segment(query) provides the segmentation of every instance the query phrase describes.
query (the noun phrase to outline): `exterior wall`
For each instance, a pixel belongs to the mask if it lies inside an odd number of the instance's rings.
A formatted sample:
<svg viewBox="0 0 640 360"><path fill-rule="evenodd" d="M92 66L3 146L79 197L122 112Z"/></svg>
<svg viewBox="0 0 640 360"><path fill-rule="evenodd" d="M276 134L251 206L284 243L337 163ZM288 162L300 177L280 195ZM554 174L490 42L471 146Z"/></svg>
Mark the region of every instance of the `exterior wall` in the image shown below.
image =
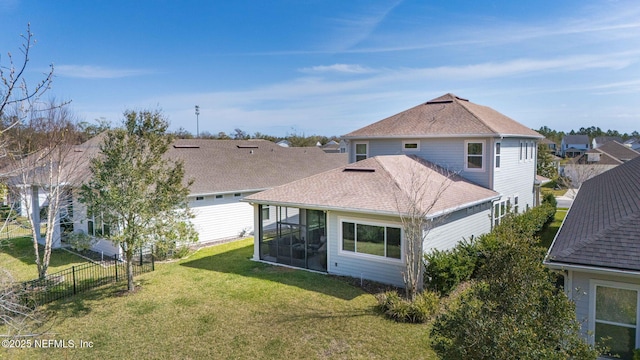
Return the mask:
<svg viewBox="0 0 640 360"><path fill-rule="evenodd" d="M496 139L501 145L500 164L500 168L495 168L495 154L491 160L491 166L493 170L493 184L491 188L495 191L503 194L503 199L511 197L513 205L513 198L518 195L518 204L520 212L526 210L527 206L531 207L535 206L535 200L534 183L536 170L537 156L537 144L532 139L504 138L500 140ZM520 160L520 143L528 143L529 152L528 156ZM492 154L495 150L495 141L492 145ZM530 155L531 147L533 147L533 157Z"/></svg>
<svg viewBox="0 0 640 360"><path fill-rule="evenodd" d="M238 201L243 197L253 193L243 193L238 198L232 194L224 194L222 198L216 198L215 195L204 196L204 199L198 200L194 197L190 197L189 206L194 211L195 217L192 222L199 234L199 241L204 242L213 241L238 236L242 233L248 234L254 230L254 214L252 205Z"/></svg>
<svg viewBox="0 0 640 360"><path fill-rule="evenodd" d="M436 227L430 230L426 238L424 245L425 253L433 249L442 250L447 250L452 248L458 243L464 239L468 240L491 231L491 203L487 203L468 209L464 209L444 217L440 223L436 220Z"/></svg>
<svg viewBox="0 0 640 360"><path fill-rule="evenodd" d="M351 140L349 144L349 163L355 162L355 143L368 142L368 157L372 157L382 155L416 155L426 160L455 172L467 179L479 185L490 188L491 171L493 162L493 144L491 138L456 138L438 139L434 138L424 139L405 139L400 138L392 139ZM464 166L466 162L465 155L465 140L484 142L484 167L482 171L466 171ZM420 150L403 150L403 142L407 140L416 141L420 143Z"/></svg>
<svg viewBox="0 0 640 360"><path fill-rule="evenodd" d="M592 296L591 291L591 280L600 280L637 285L640 285L640 278L631 276L596 274L569 270L565 283L565 291L568 297L574 301L576 308L576 317L581 325L581 332L584 338L593 344L594 340L593 334L589 334L589 327L591 319L590 309L592 304L590 304Z"/></svg>

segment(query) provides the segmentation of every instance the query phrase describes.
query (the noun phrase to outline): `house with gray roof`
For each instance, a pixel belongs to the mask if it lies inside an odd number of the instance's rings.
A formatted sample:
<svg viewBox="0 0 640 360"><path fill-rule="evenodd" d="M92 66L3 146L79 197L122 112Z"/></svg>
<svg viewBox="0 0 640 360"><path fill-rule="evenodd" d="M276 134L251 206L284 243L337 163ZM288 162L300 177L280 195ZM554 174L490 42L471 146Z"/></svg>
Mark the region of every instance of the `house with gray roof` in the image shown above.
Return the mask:
<svg viewBox="0 0 640 360"><path fill-rule="evenodd" d="M540 134L496 111L451 94L447 94L342 136L349 159L348 165L248 196L243 201L253 204L256 224L254 259L341 275L353 276L401 286L406 248L401 220L411 205L423 210L431 224L426 232L425 249L449 249L463 239L489 232L494 225L499 223L508 210L521 212L535 205L537 141L543 138Z"/></svg>
<svg viewBox="0 0 640 360"><path fill-rule="evenodd" d="M638 326L640 319L640 183L640 156L584 182L572 205L545 258L544 264L551 269L561 272L564 276L564 289L568 297L575 302L577 319L581 322L583 336L594 345L602 338L612 337L608 345L613 353L624 359L633 359L633 349L640 348L640 332Z"/></svg>
<svg viewBox="0 0 640 360"><path fill-rule="evenodd" d="M329 154L316 147L283 147L266 140L222 140L200 139L176 139L165 155L169 159L183 161L185 172L185 183L189 180L193 181L189 189L188 204L196 217L192 220L201 242L213 242L233 238L254 232L253 207L239 200L249 195L347 164L346 154ZM87 214L85 206L77 200L77 196L73 196L70 214L73 214L73 231L82 231L101 240L94 245L93 250L109 255L120 253L120 249L111 242L100 237L109 227L98 218ZM85 159L80 166L73 167L74 182L69 184L71 190L78 187L90 176L88 159L99 156L102 139L100 135L83 144L76 146L70 159L81 157ZM29 187L38 184L18 184Z"/></svg>
<svg viewBox="0 0 640 360"><path fill-rule="evenodd" d="M588 135L566 135L561 142L561 149L560 149L562 157L575 157L585 153L590 147L590 141Z"/></svg>
<svg viewBox="0 0 640 360"><path fill-rule="evenodd" d="M640 156L640 153L616 141L612 141L602 144L598 147L587 151L583 154L578 156L565 164L561 171L562 175L570 179L574 188L579 188L583 182L593 177Z"/></svg>

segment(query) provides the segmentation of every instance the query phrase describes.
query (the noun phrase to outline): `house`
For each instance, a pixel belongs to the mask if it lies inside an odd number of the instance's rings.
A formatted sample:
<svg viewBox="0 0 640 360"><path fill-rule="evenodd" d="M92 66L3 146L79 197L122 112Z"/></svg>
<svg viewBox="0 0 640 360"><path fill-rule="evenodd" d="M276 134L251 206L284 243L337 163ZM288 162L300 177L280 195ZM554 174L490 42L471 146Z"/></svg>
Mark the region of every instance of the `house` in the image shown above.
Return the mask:
<svg viewBox="0 0 640 360"><path fill-rule="evenodd" d="M201 242L215 242L248 234L253 231L253 207L238 201L245 196L346 164L346 154L327 154L319 148L313 147L300 148L279 146L267 140L221 140L199 139L177 139L167 151L166 157L184 162L185 180L193 180L188 198L188 203L195 216L192 220ZM98 217L87 214L85 206L79 201L75 190L70 211L73 215L73 231L82 231L99 239L108 229L108 224L103 224ZM76 147L75 153L90 158L98 155L101 138L96 138ZM110 256L121 250L108 240L101 239L92 249ZM85 167L76 171L84 173L84 177L76 181L75 188L88 179L88 162L85 160Z"/></svg>
<svg viewBox="0 0 640 360"><path fill-rule="evenodd" d="M564 157L575 157L580 155L586 152L590 148L589 143L590 143L588 135L566 135L561 142L561 155Z"/></svg>
<svg viewBox="0 0 640 360"><path fill-rule="evenodd" d="M600 137L595 137L592 141L592 149L595 149L606 143L613 141L615 141L619 143L623 143L623 141L621 137L613 136L598 136Z"/></svg>
<svg viewBox="0 0 640 360"><path fill-rule="evenodd" d="M617 354L623 359L633 359L633 349L640 348L640 332L637 327L640 322L640 249L640 165L640 156L618 166L587 181L583 184L572 205L544 260L544 264L551 269L561 272L564 276L564 292L576 304L576 317L582 325L582 334L592 345L604 337L611 336L610 346L612 353Z"/></svg>
<svg viewBox="0 0 640 360"><path fill-rule="evenodd" d="M548 149L551 154L556 155L557 153L557 144L554 142L546 138L544 138L539 142L547 146Z"/></svg>
<svg viewBox="0 0 640 360"><path fill-rule="evenodd" d="M340 144L334 140L330 140L330 141L323 145L320 144L320 146L323 150L324 151L328 153L340 153Z"/></svg>
<svg viewBox="0 0 640 360"><path fill-rule="evenodd" d="M423 209L431 224L426 236L425 249L449 249L461 240L488 232L509 211L523 211L535 205L536 142L542 139L541 135L492 109L476 104L451 94L447 94L352 132L343 137L349 158L349 165L248 196L243 201L254 204L255 228L254 260L270 262L336 274L357 277L402 286L402 272L406 248L402 221L411 206Z"/></svg>
<svg viewBox="0 0 640 360"><path fill-rule="evenodd" d="M640 153L627 147L616 141L612 141L599 145L599 147L589 150L573 159L563 167L561 174L571 180L574 188L579 188L583 182L595 176L611 169L639 156Z"/></svg>
<svg viewBox="0 0 640 360"><path fill-rule="evenodd" d="M639 151L640 151L640 138L630 138L622 144L634 150Z"/></svg>

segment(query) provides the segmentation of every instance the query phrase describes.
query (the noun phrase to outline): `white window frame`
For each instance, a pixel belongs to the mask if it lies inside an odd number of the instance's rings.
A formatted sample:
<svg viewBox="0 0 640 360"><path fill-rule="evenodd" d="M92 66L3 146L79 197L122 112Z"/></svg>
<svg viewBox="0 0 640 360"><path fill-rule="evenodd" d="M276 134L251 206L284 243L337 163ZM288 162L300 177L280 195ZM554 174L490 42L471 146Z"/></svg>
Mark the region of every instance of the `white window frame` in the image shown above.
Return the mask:
<svg viewBox="0 0 640 360"><path fill-rule="evenodd" d="M497 141L499 142L495 142L494 147L494 167L496 170L500 170L501 166L501 161L502 149L501 142Z"/></svg>
<svg viewBox="0 0 640 360"><path fill-rule="evenodd" d="M485 172L486 148L486 142L483 140L465 140L464 145L464 167L465 171L474 172ZM474 156L476 157L479 156L474 154L470 155L468 154L468 150L469 144L482 144L482 148L481 161L482 166L479 168L472 168L468 167L468 156Z"/></svg>
<svg viewBox="0 0 640 360"><path fill-rule="evenodd" d="M357 218L344 217L338 216L338 251L339 255L344 256L377 261L397 264L400 263L404 263L405 255L405 240L404 229L402 228L402 224L398 223L390 222L365 220ZM343 222L354 223L356 230L358 224L362 225L377 226L385 227L385 235L387 227L400 228L400 247L401 255L399 259L390 257L356 252L354 251L343 250ZM385 240L385 250L386 248L386 238Z"/></svg>
<svg viewBox="0 0 640 360"><path fill-rule="evenodd" d="M492 226L492 228L500 224L505 215L508 213L508 200L509 199L505 198L500 200L492 202L491 214ZM498 214L496 217L496 205L498 205Z"/></svg>
<svg viewBox="0 0 640 360"><path fill-rule="evenodd" d="M636 325L635 327L636 331L635 348L640 348L640 285L603 280L591 279L589 282L590 286L589 293L589 335L589 341L591 345L595 344L596 307L596 292L598 286L620 289L636 291ZM622 326L626 326L626 324L620 324ZM618 324L612 323L612 325L618 325Z"/></svg>
<svg viewBox="0 0 640 360"><path fill-rule="evenodd" d="M354 142L354 160L355 162L367 159L368 157L369 159L369 142L367 141L363 141L365 142ZM364 154L361 153L358 153L357 150L358 145L365 145L365 150L366 150ZM362 156L364 155L364 159L362 159L358 160L358 156Z"/></svg>
<svg viewBox="0 0 640 360"><path fill-rule="evenodd" d="M402 142L402 150L408 152L415 152L420 151L420 140L405 140L403 141ZM412 145L415 144L416 146L416 148L407 148L406 146L410 144Z"/></svg>

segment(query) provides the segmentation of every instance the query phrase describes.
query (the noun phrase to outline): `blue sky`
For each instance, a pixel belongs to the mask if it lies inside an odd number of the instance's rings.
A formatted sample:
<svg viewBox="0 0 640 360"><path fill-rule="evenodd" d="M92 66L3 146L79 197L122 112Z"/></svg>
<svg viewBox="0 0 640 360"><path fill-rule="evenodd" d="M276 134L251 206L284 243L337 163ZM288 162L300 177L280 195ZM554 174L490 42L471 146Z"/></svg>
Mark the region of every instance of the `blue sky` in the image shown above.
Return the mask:
<svg viewBox="0 0 640 360"><path fill-rule="evenodd" d="M89 121L102 117L119 124L124 110L161 109L175 128L196 132L195 104L200 106L200 131L231 133L237 127L249 133L341 135L449 92L497 110L536 130L543 125L562 131L591 126L628 132L640 129L640 2L599 0L535 1L298 1L282 0L258 1L40 1L0 0L0 63L6 66L6 52L17 53L28 22L37 40L27 76L34 80L53 62L56 76L49 96L72 101L71 107L80 118Z"/></svg>

